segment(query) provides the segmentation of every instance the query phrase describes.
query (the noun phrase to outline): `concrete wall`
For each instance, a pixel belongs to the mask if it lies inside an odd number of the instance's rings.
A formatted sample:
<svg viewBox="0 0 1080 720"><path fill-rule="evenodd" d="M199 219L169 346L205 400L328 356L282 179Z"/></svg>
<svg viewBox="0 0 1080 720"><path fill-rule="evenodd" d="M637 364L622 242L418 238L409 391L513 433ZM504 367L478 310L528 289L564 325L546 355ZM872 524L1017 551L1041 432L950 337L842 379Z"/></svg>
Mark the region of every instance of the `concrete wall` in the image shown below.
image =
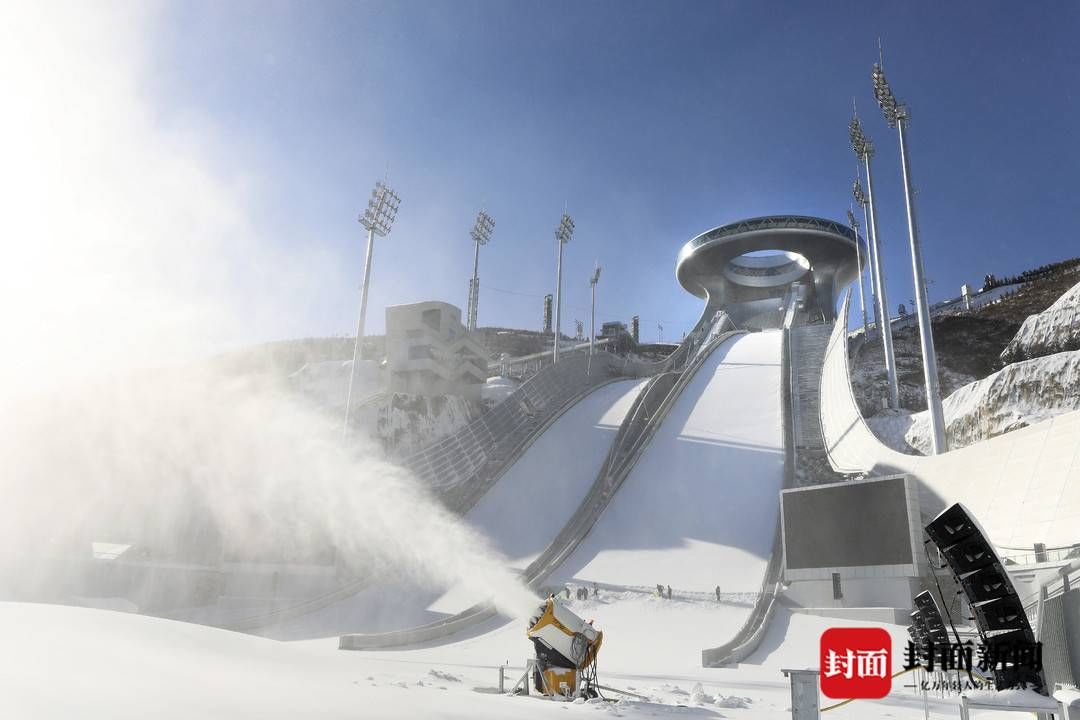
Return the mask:
<svg viewBox="0 0 1080 720"><path fill-rule="evenodd" d="M783 591L786 603L806 609L839 608L882 608L897 609L909 614L911 610L913 597L923 589L920 578L910 575L905 576L851 577L841 571L841 586L843 598L834 600L832 580L806 580L793 582ZM886 568L854 568L845 570L872 570L886 573Z"/></svg>
<svg viewBox="0 0 1080 720"><path fill-rule="evenodd" d="M460 310L449 303L430 301L386 307L386 350L390 391L419 395L463 395L473 400L480 400L480 387L487 379L487 362L486 351L476 338L469 334L460 319Z"/></svg>
<svg viewBox="0 0 1080 720"><path fill-rule="evenodd" d="M951 503L961 501L972 511L995 544L1022 547L1041 542L1051 546L1072 544L1080 538L1080 411L1067 414L938 456L908 456L889 449L876 438L859 413L850 384L846 338L849 291L829 342L821 378L821 417L823 434L830 463L838 472L884 474L909 473L919 481L919 500L923 515L932 516Z"/></svg>

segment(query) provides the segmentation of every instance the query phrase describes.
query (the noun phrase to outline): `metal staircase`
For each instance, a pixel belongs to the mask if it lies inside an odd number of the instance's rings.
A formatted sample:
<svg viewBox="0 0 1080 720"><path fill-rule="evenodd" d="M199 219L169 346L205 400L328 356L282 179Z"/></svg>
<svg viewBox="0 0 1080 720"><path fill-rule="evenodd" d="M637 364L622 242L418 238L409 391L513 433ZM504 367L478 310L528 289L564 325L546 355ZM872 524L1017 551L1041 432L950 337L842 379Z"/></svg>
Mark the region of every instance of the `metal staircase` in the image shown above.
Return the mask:
<svg viewBox="0 0 1080 720"><path fill-rule="evenodd" d="M792 327L790 353L793 395L793 415L796 448L818 450L824 449L820 420L820 378L826 349L832 329L831 324L816 324Z"/></svg>

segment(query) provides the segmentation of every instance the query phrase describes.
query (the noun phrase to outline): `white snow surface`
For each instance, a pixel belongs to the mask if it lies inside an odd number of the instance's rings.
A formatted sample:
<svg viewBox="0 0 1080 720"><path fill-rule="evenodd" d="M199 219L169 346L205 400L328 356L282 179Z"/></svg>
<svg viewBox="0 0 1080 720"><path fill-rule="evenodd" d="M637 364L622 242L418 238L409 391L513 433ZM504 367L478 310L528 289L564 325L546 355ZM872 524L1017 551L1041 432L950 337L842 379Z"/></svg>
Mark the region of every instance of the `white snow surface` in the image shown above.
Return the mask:
<svg viewBox="0 0 1080 720"><path fill-rule="evenodd" d="M912 448L908 444L906 436L913 422L914 414L904 409L885 409L875 415L866 418L866 422L874 434L882 443L899 452L912 453Z"/></svg>
<svg viewBox="0 0 1080 720"><path fill-rule="evenodd" d="M512 393L518 389L519 383L513 379L500 376L495 376L487 379L484 385L481 389L481 398L485 405L492 407L496 406L509 397Z"/></svg>
<svg viewBox="0 0 1080 720"><path fill-rule="evenodd" d="M1001 370L981 380L965 385L944 399L943 407L950 449L955 449L1051 418L1080 408L1080 350L1058 353L1008 365ZM929 452L929 414L925 411L913 415L905 437L907 443L925 454ZM871 424L876 433L880 427Z"/></svg>
<svg viewBox="0 0 1080 720"><path fill-rule="evenodd" d="M964 693L972 702L1003 707L1015 708L1024 707L1039 708L1052 711L1058 709L1057 702L1051 698L1040 694L1032 690L1014 688L999 691L987 690L975 690Z"/></svg>
<svg viewBox="0 0 1080 720"><path fill-rule="evenodd" d="M1028 317L1022 325L1020 329L1002 353L1002 358L1008 361L1016 359L1037 357L1080 347L1080 283L1077 283L1043 312Z"/></svg>
<svg viewBox="0 0 1080 720"><path fill-rule="evenodd" d="M778 515L778 493L783 483L783 450L780 387L780 331L766 331L733 337L714 351L689 383L592 532L556 575L559 580L577 579L624 586L670 585L679 590L711 591L719 584L723 590L758 591L771 552Z"/></svg>
<svg viewBox="0 0 1080 720"><path fill-rule="evenodd" d="M467 515L467 521L479 529L510 562L513 567L523 569L547 547L577 509L597 477L620 425L645 384L643 380L625 380L602 386L574 405L545 432L538 437L534 443Z"/></svg>
<svg viewBox="0 0 1080 720"><path fill-rule="evenodd" d="M684 657L664 665L667 652L655 646L656 637L640 633L627 638L623 651L608 648L608 629L599 662L601 684L646 697L646 701L624 697L616 702L568 702L538 697L510 697L497 693L499 666L506 664L507 689L517 680L530 649L520 626L489 633L443 647L379 653L339 652L333 642L284 643L192 624L93 609L0 602L0 718L111 720L189 720L193 718L233 720L293 720L297 718L444 718L480 720L619 717L638 718L732 718L790 720L790 690L779 669L816 666L820 633L837 622L821 618L780 613L757 654L737 668L706 669ZM892 694L880 701L860 701L831 712L831 718L886 718L921 720L923 703L897 679ZM655 599L656 609L674 626L697 623L701 616L683 612L684 604ZM956 700L929 699L932 719L956 718ZM900 669L906 635L900 626L886 626L894 638L894 670ZM979 720L1006 720L1013 716L980 711ZM658 656L654 671L632 659ZM613 667L619 653L629 653L621 671ZM596 606L598 627L607 608Z"/></svg>

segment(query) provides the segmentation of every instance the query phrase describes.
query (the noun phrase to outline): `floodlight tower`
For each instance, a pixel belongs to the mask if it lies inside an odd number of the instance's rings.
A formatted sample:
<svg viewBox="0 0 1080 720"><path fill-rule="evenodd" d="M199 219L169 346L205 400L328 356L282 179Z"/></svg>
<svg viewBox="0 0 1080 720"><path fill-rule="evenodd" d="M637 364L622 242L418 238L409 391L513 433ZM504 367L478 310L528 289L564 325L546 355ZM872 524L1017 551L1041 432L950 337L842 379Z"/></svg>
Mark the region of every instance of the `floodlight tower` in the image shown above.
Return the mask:
<svg viewBox="0 0 1080 720"><path fill-rule="evenodd" d="M555 229L555 236L558 251L555 306L555 321L553 355L553 362L557 364L559 360L561 325L561 280L562 268L563 246L569 242L573 234L574 228L574 222L569 214L564 213L561 218L559 226Z"/></svg>
<svg viewBox="0 0 1080 720"><path fill-rule="evenodd" d="M478 268L480 245L485 245L490 241L495 221L482 209L478 214L473 228L470 234L474 242L475 249L474 254L474 272L470 282L467 315L467 327L470 332L475 331L477 326L477 316L479 287Z"/></svg>
<svg viewBox="0 0 1080 720"><path fill-rule="evenodd" d="M595 317L596 295L596 287L600 278L601 268L597 262L594 272L589 281L591 292L591 315L589 345L589 354L593 355L595 351Z"/></svg>
<svg viewBox="0 0 1080 720"><path fill-rule="evenodd" d="M856 240L856 245L857 263L859 271L859 291L860 305L864 334L864 338L868 336L868 331L867 314L864 294L865 294L863 270L861 259L861 251L859 245L859 223L849 207L847 211L847 216L849 224L854 232Z"/></svg>
<svg viewBox="0 0 1080 720"><path fill-rule="evenodd" d="M354 352L346 402L343 434L347 438L349 430L349 423L354 387L358 374L361 356L361 348L364 330L375 235L385 237L390 231L398 210L400 199L390 187L382 182L377 182L364 213L358 219L360 223L367 231L367 245L361 290L361 300Z"/></svg>
<svg viewBox="0 0 1080 720"><path fill-rule="evenodd" d="M898 130L905 193L907 217L915 287L915 298L917 308L927 401L930 417L932 448L934 455L947 451L947 444L934 347L921 248L918 234L906 133L910 115L906 105L901 105L893 95L880 63L874 63L871 76L876 99L889 126Z"/></svg>
<svg viewBox="0 0 1080 720"><path fill-rule="evenodd" d="M877 324L877 297L878 293L876 285L875 270L878 262L874 251L874 244L870 241L869 224L867 213L868 203L859 180L857 176L852 185L852 193L854 201L861 207L863 216L863 225L867 230L868 260L870 267L870 278L871 310Z"/></svg>
<svg viewBox="0 0 1080 720"><path fill-rule="evenodd" d="M873 145L863 134L860 121L856 115L849 124L849 134L852 147L856 155L864 166L867 183L868 230L872 244L871 257L877 288L877 319L882 338L886 369L889 384L890 406L897 410L900 406L891 323L888 312L888 304L873 194L871 159L873 155Z"/></svg>

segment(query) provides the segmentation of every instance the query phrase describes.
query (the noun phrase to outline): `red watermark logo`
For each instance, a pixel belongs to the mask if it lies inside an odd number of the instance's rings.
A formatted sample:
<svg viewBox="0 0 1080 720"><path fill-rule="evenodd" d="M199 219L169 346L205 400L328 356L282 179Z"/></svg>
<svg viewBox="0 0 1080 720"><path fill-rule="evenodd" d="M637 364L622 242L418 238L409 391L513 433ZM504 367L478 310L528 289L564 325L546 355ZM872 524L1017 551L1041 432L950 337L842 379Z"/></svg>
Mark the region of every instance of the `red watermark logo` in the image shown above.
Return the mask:
<svg viewBox="0 0 1080 720"><path fill-rule="evenodd" d="M888 632L881 628L830 628L822 634L820 642L820 673L821 691L827 697L837 699L873 699L885 697L891 691L892 677L892 639Z"/></svg>

